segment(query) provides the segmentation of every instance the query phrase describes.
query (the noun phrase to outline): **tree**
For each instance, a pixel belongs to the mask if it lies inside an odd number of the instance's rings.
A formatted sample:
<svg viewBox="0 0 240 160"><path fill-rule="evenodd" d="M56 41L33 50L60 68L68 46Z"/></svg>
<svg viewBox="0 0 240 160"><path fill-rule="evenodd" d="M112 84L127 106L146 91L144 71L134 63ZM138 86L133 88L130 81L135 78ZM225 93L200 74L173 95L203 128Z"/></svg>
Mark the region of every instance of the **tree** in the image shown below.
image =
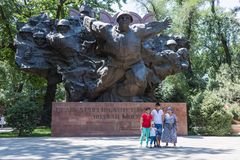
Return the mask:
<svg viewBox="0 0 240 160"><path fill-rule="evenodd" d="M187 97L189 96L188 93L189 95L188 89L189 91L189 87L186 80L185 79L186 77L181 73L178 74L173 76L168 76L159 86L156 91L156 96L158 100L165 102L184 102L188 101Z"/></svg>
<svg viewBox="0 0 240 160"><path fill-rule="evenodd" d="M18 134L18 136L20 136L31 135L31 134L36 127L39 119L40 117L39 115L40 109L37 104L29 99L25 99L21 101L19 101L13 106L7 108L6 111L7 115L6 116L6 120L9 126L13 128Z"/></svg>
<svg viewBox="0 0 240 160"><path fill-rule="evenodd" d="M184 73L185 78L176 75L166 78L159 86L157 90L158 99L164 101L172 101L176 100L176 93L181 94L182 99L187 100L190 111L190 122L191 122L190 126L202 126L201 121L201 113L204 109L203 108L207 105L204 101L211 100L205 95L207 94L216 96L224 104L236 106L239 106L239 101L238 94L239 86L237 85L239 80L239 73L235 70L239 70L240 44L239 46L240 25L235 13L239 12L239 7L237 7L232 11L227 11L220 7L217 0L190 0L186 1L182 0L152 0L148 1L142 0L137 0L144 4L143 7L155 13L157 20L162 19L162 17L170 16L172 18L173 22L172 26L168 33L185 37L189 40L190 44L189 53L190 51L190 66L189 71ZM219 117L219 114L226 112L221 109L214 113L214 117ZM177 81L181 81L182 85L178 85ZM188 85L187 90L185 86L186 81ZM211 105L207 110L214 106L215 105ZM239 110L234 108L234 112ZM214 133L210 129L209 132Z"/></svg>
<svg viewBox="0 0 240 160"><path fill-rule="evenodd" d="M35 76L31 74L21 72L18 68L15 63L15 55L14 38L17 32L16 22L26 22L29 18L33 16L38 15L42 12L46 12L52 19L58 19L64 18L68 16L68 12L70 8L78 8L78 6L84 3L84 0L36 0L32 1L28 0L1 0L0 5L0 62L3 64L0 69L1 69L4 81L4 82L0 84L1 93L1 102L5 107L15 105L12 103L16 103L19 96L29 96L33 99L40 101L45 100L44 105L44 110L43 115L47 115L45 118L44 123L50 125L51 103L53 101L55 101L55 96L57 88L57 84L52 84L45 80L41 78ZM86 0L85 3L86 3L98 10L102 8L110 11L114 10L110 7L116 3L121 7L121 2L126 2L126 0L107 0L103 1L97 0ZM38 94L41 94L40 99ZM4 75L8 75L5 78ZM43 95L45 90L45 96ZM25 93L29 91L29 94ZM12 102L9 101L11 98Z"/></svg>

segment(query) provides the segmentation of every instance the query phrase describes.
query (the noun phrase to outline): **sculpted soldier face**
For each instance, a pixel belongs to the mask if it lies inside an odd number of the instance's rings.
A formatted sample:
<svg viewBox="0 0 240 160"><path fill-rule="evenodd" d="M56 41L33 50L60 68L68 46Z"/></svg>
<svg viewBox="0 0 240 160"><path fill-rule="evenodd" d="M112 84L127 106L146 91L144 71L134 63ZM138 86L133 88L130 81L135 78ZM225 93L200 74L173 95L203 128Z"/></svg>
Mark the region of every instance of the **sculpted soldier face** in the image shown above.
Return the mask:
<svg viewBox="0 0 240 160"><path fill-rule="evenodd" d="M58 32L63 34L68 32L70 29L68 26L64 26L62 25L63 26L58 26L57 28Z"/></svg>
<svg viewBox="0 0 240 160"><path fill-rule="evenodd" d="M80 26L79 19L76 17L72 17L74 16L71 17L68 19L70 23L70 25L75 26Z"/></svg>
<svg viewBox="0 0 240 160"><path fill-rule="evenodd" d="M42 46L46 44L46 39L41 37L34 37L34 41L38 46Z"/></svg>
<svg viewBox="0 0 240 160"><path fill-rule="evenodd" d="M30 40L28 41L32 40L32 33L24 32L20 34L23 40Z"/></svg>
<svg viewBox="0 0 240 160"><path fill-rule="evenodd" d="M173 51L176 51L177 49L177 45L175 44L172 44L168 45L168 48Z"/></svg>
<svg viewBox="0 0 240 160"><path fill-rule="evenodd" d="M81 13L84 17L85 16L91 17L90 12L86 11L82 11Z"/></svg>
<svg viewBox="0 0 240 160"><path fill-rule="evenodd" d="M130 23L131 25L132 19L131 21L131 16L130 16L126 14L127 15L123 14L125 15L121 15L118 19L119 29L121 31L127 31L129 28Z"/></svg>

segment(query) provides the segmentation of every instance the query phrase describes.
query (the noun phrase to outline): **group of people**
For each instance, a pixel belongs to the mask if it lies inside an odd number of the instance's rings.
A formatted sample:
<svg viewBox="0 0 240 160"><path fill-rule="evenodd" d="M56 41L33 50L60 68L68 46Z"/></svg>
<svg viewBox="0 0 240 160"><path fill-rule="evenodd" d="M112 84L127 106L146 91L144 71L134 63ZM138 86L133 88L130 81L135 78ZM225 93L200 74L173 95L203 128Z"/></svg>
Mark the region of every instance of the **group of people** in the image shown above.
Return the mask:
<svg viewBox="0 0 240 160"><path fill-rule="evenodd" d="M150 106L145 108L145 113L141 114L140 125L141 134L140 141L140 147L142 147L144 137L146 137L146 147L150 147L151 148L156 147L161 147L160 142L165 142L166 143L166 147L168 147L168 143L173 143L174 147L176 147L177 139L177 118L175 114L173 113L173 109L171 106L167 107L167 108L166 112L164 112L159 102L158 101L155 105L155 109L151 110ZM149 145L149 139L150 141L150 146Z"/></svg>

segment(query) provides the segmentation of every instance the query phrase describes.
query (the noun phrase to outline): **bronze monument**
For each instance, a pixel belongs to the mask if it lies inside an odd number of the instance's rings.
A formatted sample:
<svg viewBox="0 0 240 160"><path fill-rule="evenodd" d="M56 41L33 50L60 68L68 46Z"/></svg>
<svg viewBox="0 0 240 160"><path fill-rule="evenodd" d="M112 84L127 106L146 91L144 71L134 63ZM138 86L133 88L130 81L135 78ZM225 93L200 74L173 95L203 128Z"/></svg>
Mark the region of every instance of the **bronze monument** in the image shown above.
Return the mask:
<svg viewBox="0 0 240 160"><path fill-rule="evenodd" d="M34 73L47 79L52 83L63 83L66 91L66 101L71 102L87 101L92 102L142 102L146 99L153 101L155 100L154 91L158 84L167 76L186 70L188 67L188 42L182 38L157 35L171 26L171 19L166 19L160 22L154 21L137 24L133 24L133 16L127 12L122 12L117 15L115 24L106 23L96 20L90 7L85 5L80 7L80 12L71 10L69 18L58 20L53 20L43 13L38 16L30 18L28 22L19 27L19 32L16 37L15 42L17 48L16 57L16 61L20 68L26 71Z"/></svg>

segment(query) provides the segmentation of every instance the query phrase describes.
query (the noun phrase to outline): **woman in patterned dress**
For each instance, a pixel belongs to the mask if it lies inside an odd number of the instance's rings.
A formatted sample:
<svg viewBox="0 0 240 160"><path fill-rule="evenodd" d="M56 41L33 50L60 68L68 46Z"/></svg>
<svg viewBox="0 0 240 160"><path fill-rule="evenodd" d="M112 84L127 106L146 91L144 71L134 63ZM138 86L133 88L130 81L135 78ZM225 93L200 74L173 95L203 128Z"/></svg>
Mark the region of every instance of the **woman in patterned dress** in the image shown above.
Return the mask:
<svg viewBox="0 0 240 160"><path fill-rule="evenodd" d="M168 143L173 143L174 145L174 147L176 147L177 139L177 118L175 114L174 115L172 107L168 107L167 109L167 113L164 116L164 120L163 127L164 129L162 135L162 142L165 142L166 143L166 147L168 147Z"/></svg>

